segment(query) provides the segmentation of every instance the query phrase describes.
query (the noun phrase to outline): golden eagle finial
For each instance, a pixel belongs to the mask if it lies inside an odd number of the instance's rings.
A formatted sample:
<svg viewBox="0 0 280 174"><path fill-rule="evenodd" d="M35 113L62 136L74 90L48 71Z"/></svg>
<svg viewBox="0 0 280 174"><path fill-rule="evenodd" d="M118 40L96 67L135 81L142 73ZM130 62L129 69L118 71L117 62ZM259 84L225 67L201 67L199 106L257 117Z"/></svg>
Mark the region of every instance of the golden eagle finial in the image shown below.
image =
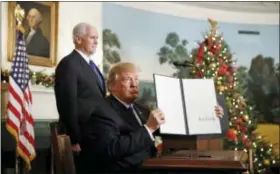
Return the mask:
<svg viewBox="0 0 280 174"><path fill-rule="evenodd" d="M211 27L211 34L213 37L216 33L217 29L217 21L212 20L214 19L208 18L208 22L210 23Z"/></svg>
<svg viewBox="0 0 280 174"><path fill-rule="evenodd" d="M17 21L17 28L22 31L23 34L24 32L24 28L22 26L22 22L24 18L25 14L24 8L23 10L20 6L20 4L17 4L14 11L14 14Z"/></svg>

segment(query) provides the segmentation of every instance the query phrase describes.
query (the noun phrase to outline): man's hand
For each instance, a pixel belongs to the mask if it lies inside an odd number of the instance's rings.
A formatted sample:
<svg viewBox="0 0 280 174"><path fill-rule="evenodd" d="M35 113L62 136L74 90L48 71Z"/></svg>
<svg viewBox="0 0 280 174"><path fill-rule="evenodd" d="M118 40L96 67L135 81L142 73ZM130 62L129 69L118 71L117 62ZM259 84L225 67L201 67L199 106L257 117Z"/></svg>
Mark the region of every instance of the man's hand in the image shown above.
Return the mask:
<svg viewBox="0 0 280 174"><path fill-rule="evenodd" d="M151 112L149 116L148 120L146 124L149 129L152 133L156 131L160 126L161 125L165 123L165 117L162 111L158 109L151 111Z"/></svg>
<svg viewBox="0 0 280 174"><path fill-rule="evenodd" d="M72 145L72 151L75 152L80 152L81 150L80 145L78 144L74 144L76 145Z"/></svg>
<svg viewBox="0 0 280 174"><path fill-rule="evenodd" d="M223 109L220 105L216 105L218 106L215 106L215 112L218 118L219 116L220 120L224 114Z"/></svg>

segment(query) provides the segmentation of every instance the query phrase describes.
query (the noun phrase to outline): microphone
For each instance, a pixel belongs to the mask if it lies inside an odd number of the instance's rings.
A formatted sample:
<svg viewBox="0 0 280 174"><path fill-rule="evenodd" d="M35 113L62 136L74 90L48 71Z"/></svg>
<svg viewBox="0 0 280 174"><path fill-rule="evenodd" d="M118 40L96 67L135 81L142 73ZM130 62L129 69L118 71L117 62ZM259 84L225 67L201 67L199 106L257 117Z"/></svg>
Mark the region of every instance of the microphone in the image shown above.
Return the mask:
<svg viewBox="0 0 280 174"><path fill-rule="evenodd" d="M174 66L179 67L193 67L194 65L190 62L186 60L184 61L174 61L173 64Z"/></svg>

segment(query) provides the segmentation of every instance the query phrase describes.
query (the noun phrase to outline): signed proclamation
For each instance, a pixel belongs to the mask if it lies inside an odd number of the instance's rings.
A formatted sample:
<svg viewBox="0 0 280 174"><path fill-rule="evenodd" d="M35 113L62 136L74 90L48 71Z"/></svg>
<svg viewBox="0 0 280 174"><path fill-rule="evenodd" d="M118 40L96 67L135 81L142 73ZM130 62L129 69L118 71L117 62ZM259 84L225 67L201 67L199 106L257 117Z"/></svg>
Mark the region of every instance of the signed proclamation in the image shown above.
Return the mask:
<svg viewBox="0 0 280 174"><path fill-rule="evenodd" d="M188 133L190 135L198 135L213 134L217 134L222 133L221 130L220 119L216 116L214 108L217 104L216 92L215 91L214 81L211 79L185 79L181 81L183 82L184 103L186 110L187 121Z"/></svg>
<svg viewBox="0 0 280 174"><path fill-rule="evenodd" d="M164 112L166 119L166 123L160 127L160 133L164 134L183 135L197 135L218 134L222 133L221 127L220 120L216 115L214 109L217 104L217 101L214 83L213 79L181 79L159 75L154 74L154 79L156 94L157 106Z"/></svg>
<svg viewBox="0 0 280 174"><path fill-rule="evenodd" d="M164 112L165 116L166 123L162 125L161 124L160 131L161 133L166 134L172 134L185 135L186 133L186 128L184 112L182 102L182 98L180 88L180 80L178 79L169 77L161 76L156 75L155 78L157 101L158 108L159 108Z"/></svg>

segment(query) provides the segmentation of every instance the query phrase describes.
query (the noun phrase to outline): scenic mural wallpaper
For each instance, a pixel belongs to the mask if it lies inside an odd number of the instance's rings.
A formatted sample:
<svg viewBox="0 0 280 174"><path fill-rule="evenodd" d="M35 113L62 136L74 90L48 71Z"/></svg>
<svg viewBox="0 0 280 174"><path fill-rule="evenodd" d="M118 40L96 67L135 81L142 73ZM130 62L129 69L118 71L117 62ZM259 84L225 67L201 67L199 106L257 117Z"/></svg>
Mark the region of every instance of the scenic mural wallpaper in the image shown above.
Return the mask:
<svg viewBox="0 0 280 174"><path fill-rule="evenodd" d="M207 19L202 20L182 18L174 16L150 12L127 7L111 3L103 3L103 43L104 65L103 69L106 76L111 65L120 61L128 61L133 62L138 65L141 70L140 77L140 95L139 102L149 106L156 101L153 80L153 73L177 77L189 78L189 69L178 69L173 65L173 61L178 60L190 60L192 54L198 47L198 43L202 41L206 33L210 28ZM236 62L239 80L242 84L243 94L250 104L254 104L259 112L259 122L272 123L280 119L278 114L280 109L279 94L279 26L275 25L259 25L228 23L218 22L218 31L222 34L230 49Z"/></svg>

